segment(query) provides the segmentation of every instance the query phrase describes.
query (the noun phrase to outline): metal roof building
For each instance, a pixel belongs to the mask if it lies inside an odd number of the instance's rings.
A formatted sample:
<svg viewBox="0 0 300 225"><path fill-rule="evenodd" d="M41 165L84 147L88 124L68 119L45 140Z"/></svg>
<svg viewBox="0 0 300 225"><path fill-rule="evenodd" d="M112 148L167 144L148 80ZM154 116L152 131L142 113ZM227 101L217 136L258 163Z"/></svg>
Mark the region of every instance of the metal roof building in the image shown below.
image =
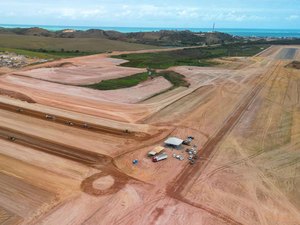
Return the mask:
<svg viewBox="0 0 300 225"><path fill-rule="evenodd" d="M179 147L183 142L183 140L175 137L169 137L164 143L167 145L176 146L174 147Z"/></svg>

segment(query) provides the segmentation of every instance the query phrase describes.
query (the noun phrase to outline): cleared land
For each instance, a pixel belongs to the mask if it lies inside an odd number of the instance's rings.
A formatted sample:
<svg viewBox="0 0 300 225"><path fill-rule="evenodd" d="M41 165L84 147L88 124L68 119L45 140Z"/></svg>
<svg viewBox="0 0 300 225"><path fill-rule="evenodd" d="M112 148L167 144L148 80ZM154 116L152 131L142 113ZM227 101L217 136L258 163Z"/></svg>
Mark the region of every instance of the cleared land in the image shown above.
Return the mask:
<svg viewBox="0 0 300 225"><path fill-rule="evenodd" d="M294 59L295 55L296 55L297 49L295 48L285 48L281 50L277 56L277 59L286 60L284 59L289 60Z"/></svg>
<svg viewBox="0 0 300 225"><path fill-rule="evenodd" d="M300 71L285 66L298 58L300 46L279 46L271 48L252 58L221 59L224 65L217 67L175 66L167 69L183 75L190 87L179 87L146 100L145 96L138 100L143 94L166 82L165 89L172 85L162 76L149 81L150 89L146 81L132 87L118 90L100 91L66 85L49 81L49 77L35 77L35 69L49 69L60 63L69 62L81 69L93 67L96 72L95 64L109 60L108 55L79 57L41 65L16 74L7 74L1 77L0 87L13 98L0 95L0 224L91 224L190 224L219 225L223 224L248 225L300 225L300 194L298 188L300 181L299 173L300 159ZM170 158L155 164L146 156L148 151L161 144L169 135L184 138L189 135L194 136L199 158L194 165L190 165L187 159L180 161L172 157L173 152L188 157L184 150L165 149ZM292 57L286 49L296 49ZM126 77L119 66L119 77ZM118 67L113 64L106 64L105 68ZM132 164L133 159L139 159L137 166Z"/></svg>
<svg viewBox="0 0 300 225"><path fill-rule="evenodd" d="M145 69L131 68L121 68L117 65L127 61L116 59L112 59L108 58L104 55L97 55L97 57L93 56L85 57L81 57L72 59L68 59L60 60L60 62L48 63L46 67L45 65L39 66L28 67L26 71L16 72L14 74L46 81L50 81L63 84L84 85L92 84L100 82L104 80L125 77L134 74L141 73L145 71Z"/></svg>

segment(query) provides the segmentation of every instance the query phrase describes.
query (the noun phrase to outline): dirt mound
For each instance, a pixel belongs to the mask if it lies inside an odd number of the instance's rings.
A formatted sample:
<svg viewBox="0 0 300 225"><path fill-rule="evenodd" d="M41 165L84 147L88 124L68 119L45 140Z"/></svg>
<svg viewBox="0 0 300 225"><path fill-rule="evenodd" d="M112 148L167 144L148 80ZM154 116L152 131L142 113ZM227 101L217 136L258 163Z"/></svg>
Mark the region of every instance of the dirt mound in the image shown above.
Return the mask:
<svg viewBox="0 0 300 225"><path fill-rule="evenodd" d="M37 103L34 100L27 96L21 93L19 93L17 92L4 89L1 89L0 87L0 95L3 95L8 96L12 98L22 100L20 101L25 101L29 103Z"/></svg>
<svg viewBox="0 0 300 225"><path fill-rule="evenodd" d="M286 68L300 69L300 61L294 61L292 62L287 65L286 64Z"/></svg>
<svg viewBox="0 0 300 225"><path fill-rule="evenodd" d="M73 63L69 62L60 62L62 63L53 64L47 65L49 66L44 66L44 68L59 68L64 67L75 66Z"/></svg>

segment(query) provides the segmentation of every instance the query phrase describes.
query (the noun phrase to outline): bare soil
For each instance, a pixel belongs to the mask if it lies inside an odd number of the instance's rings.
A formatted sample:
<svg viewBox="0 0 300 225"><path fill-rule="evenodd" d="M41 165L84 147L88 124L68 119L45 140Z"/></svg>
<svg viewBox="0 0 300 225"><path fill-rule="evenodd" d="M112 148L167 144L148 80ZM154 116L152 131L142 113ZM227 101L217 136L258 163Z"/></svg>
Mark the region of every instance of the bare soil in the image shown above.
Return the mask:
<svg viewBox="0 0 300 225"><path fill-rule="evenodd" d="M169 69L182 74L192 85L187 88L180 88L149 98L152 95L170 87L168 82L162 79L155 79L136 87L103 93L51 82L37 77L26 77L23 72L33 75L35 70L22 71L19 75L6 74L0 78L1 89L22 93L36 103L15 100L21 96L0 96L0 224L145 224L266 225L282 224L291 225L300 224L299 162L300 112L300 71L285 67L298 57L299 46L275 46L252 58L234 59L222 59L223 66L217 68L175 67ZM169 159L156 163L152 162L146 153L172 135L184 139L189 135L194 136L193 145L197 145L198 158L193 166L189 164L184 146L179 149L165 148ZM88 70L92 68L96 71L95 62L109 60L107 55L71 59L72 65L60 69L72 69ZM173 154L185 156L183 161L173 158ZM53 69L40 66L40 71ZM45 115L53 115L55 119L47 119ZM294 48L293 60L289 51ZM138 160L138 164L133 164L134 159Z"/></svg>

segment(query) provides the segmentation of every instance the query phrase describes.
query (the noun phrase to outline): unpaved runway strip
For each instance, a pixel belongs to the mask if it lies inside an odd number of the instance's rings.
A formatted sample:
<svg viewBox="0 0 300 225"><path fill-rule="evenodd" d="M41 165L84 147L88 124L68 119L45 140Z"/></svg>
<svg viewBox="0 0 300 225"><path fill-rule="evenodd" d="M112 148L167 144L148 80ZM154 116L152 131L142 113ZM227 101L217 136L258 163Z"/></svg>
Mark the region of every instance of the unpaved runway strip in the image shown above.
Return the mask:
<svg viewBox="0 0 300 225"><path fill-rule="evenodd" d="M298 48L285 48L281 50L277 56L277 59L286 60L290 60L294 59L295 56L298 50L296 49Z"/></svg>

